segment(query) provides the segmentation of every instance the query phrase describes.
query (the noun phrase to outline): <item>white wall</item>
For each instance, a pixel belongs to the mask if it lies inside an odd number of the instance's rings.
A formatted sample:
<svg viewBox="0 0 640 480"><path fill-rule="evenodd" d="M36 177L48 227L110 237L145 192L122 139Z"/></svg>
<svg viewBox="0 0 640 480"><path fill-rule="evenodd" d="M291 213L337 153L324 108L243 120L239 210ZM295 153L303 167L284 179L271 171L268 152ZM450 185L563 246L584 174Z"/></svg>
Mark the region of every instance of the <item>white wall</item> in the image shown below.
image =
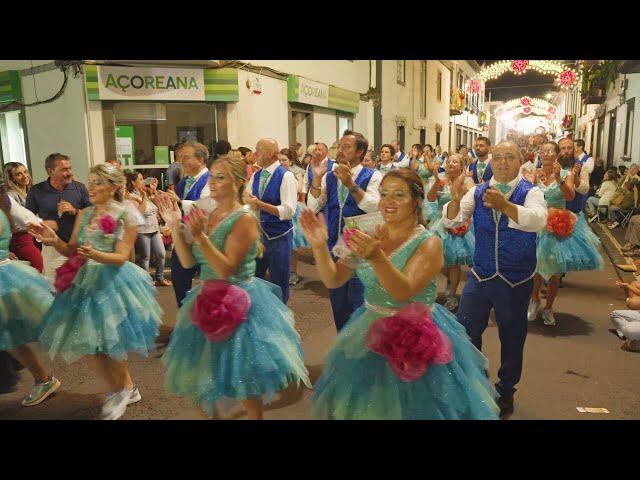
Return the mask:
<svg viewBox="0 0 640 480"><path fill-rule="evenodd" d="M359 101L359 112L354 116L353 125L354 130L363 134L369 143L369 148L373 150L374 132L374 111L373 102L367 102Z"/></svg>
<svg viewBox="0 0 640 480"><path fill-rule="evenodd" d="M440 124L442 128L440 135L440 145L444 151L448 151L449 147L448 135L449 117L449 101L451 85L450 72L439 60L429 60L427 63L427 104L426 143L436 146L436 124ZM439 71L442 75L441 96L441 100L438 102L437 93L437 80Z"/></svg>
<svg viewBox="0 0 640 480"><path fill-rule="evenodd" d="M89 151L85 109L84 80L82 74L75 79L70 71L66 89L63 95L54 102L26 108L26 124L33 180L35 183L45 180L47 176L44 165L44 160L50 153L59 152L67 155L71 158L76 179L83 183L87 181L90 155ZM35 90L33 76L22 77L22 90L25 103L36 102L36 92L39 100L49 99L61 88L63 76L60 70L53 70L35 75Z"/></svg>
<svg viewBox="0 0 640 480"><path fill-rule="evenodd" d="M288 115L287 82L262 75L258 75L262 88L262 95L252 95L246 85L246 79L256 77L256 75L239 69L238 73L239 89L239 103L227 103L227 116L228 140L234 148L244 146L253 149L260 138L269 137L274 138L282 149L289 145L288 125Z"/></svg>
<svg viewBox="0 0 640 480"><path fill-rule="evenodd" d="M382 90L381 94L382 108L382 144L388 143L397 138L398 119L405 119L405 151L420 140L419 130L414 129L414 102L418 106L414 99L414 89L415 77L414 70L418 62L406 60L405 77L405 85L397 84L397 60L384 60L382 64ZM419 69L418 77L419 82Z"/></svg>
<svg viewBox="0 0 640 480"><path fill-rule="evenodd" d="M356 60L352 61L346 60L241 60L252 65L269 67L280 72L302 76L311 80L331 85L363 94L369 90L370 60ZM375 70L373 63L371 68Z"/></svg>

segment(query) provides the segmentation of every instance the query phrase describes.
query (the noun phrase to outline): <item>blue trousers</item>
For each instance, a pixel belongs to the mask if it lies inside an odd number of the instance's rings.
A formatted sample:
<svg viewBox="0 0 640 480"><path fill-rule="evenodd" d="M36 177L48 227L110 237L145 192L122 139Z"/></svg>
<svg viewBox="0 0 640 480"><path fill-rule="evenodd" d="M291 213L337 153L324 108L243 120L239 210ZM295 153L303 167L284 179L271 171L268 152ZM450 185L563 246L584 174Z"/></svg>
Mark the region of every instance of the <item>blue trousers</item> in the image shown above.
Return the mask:
<svg viewBox="0 0 640 480"><path fill-rule="evenodd" d="M265 279L267 269L269 272L269 281L277 285L281 288L282 292L283 303L288 304L290 287L289 283L291 267L291 253L293 245L293 231L290 231L287 235L273 240L269 240L262 234L262 240L264 251L262 258L256 259L256 277Z"/></svg>
<svg viewBox="0 0 640 480"><path fill-rule="evenodd" d="M494 309L501 347L501 365L498 373L499 381L496 385L496 389L501 396L512 396L516 391L515 387L521 378L524 346L527 334L527 310L533 287L533 279L513 288L500 278L479 282L470 271L462 293L457 316L459 322L464 326L474 345L481 351L482 345L482 335L488 324L490 309Z"/></svg>
<svg viewBox="0 0 640 480"><path fill-rule="evenodd" d="M182 306L183 301L187 293L192 287L192 283L195 276L199 271L199 266L197 265L191 268L184 268L179 261L177 253L174 250L172 254L171 263L171 279L178 307Z"/></svg>
<svg viewBox="0 0 640 480"><path fill-rule="evenodd" d="M330 300L335 324L338 332L342 329L353 312L361 306L364 302L364 285L356 275L346 283L337 289L329 289Z"/></svg>

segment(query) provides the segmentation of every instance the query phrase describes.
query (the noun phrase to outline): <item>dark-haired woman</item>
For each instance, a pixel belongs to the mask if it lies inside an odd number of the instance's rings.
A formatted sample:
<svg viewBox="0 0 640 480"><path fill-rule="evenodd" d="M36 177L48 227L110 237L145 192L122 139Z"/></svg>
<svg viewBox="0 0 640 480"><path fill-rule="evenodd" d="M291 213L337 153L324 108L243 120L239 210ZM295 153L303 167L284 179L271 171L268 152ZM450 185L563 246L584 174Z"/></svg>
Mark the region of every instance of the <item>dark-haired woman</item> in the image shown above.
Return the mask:
<svg viewBox="0 0 640 480"><path fill-rule="evenodd" d="M315 386L313 413L316 418L343 419L497 419L498 409L494 401L494 391L485 374L487 360L470 342L463 328L452 314L436 303L436 276L444 264L441 239L424 227L421 210L424 194L421 178L408 169L399 169L386 174L380 186L381 197L379 206L384 222L374 237L356 230L350 234L347 243L352 255L334 263L327 247L327 229L321 217L316 217L311 210L304 210L301 220L303 230L312 248L321 280L329 288L337 288L356 274L365 285L365 304L355 311L339 334L336 344L327 357L322 375ZM434 355L423 355L426 349Z"/></svg>

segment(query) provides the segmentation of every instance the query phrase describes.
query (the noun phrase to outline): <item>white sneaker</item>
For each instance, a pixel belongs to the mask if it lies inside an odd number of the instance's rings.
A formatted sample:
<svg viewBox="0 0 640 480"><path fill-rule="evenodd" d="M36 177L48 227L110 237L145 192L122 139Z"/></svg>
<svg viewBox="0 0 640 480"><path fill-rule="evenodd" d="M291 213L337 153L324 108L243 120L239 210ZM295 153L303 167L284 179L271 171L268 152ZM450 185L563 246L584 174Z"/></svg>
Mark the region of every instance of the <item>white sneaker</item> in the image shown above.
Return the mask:
<svg viewBox="0 0 640 480"><path fill-rule="evenodd" d="M549 309L545 309L544 311L543 309L542 316L544 325L551 326L555 326L556 324L556 319L555 319L553 311Z"/></svg>
<svg viewBox="0 0 640 480"><path fill-rule="evenodd" d="M118 420L125 412L131 398L132 391L125 389L109 396L107 400L103 405L101 415L101 420Z"/></svg>
<svg viewBox="0 0 640 480"><path fill-rule="evenodd" d="M454 311L458 306L458 301L456 297L454 296L449 296L445 302L444 307L450 311Z"/></svg>
<svg viewBox="0 0 640 480"><path fill-rule="evenodd" d="M539 312L539 308L540 304L532 299L530 302L527 313L527 320L530 322L535 321L537 317Z"/></svg>
<svg viewBox="0 0 640 480"><path fill-rule="evenodd" d="M41 383L35 383L32 389L26 397L22 401L22 406L34 406L39 404L42 402L57 390L61 384L55 377L52 376L47 382Z"/></svg>
<svg viewBox="0 0 640 480"><path fill-rule="evenodd" d="M128 402L128 406L129 405L139 402L142 399L141 395L137 386L134 386L134 388L128 392L130 392L130 397Z"/></svg>

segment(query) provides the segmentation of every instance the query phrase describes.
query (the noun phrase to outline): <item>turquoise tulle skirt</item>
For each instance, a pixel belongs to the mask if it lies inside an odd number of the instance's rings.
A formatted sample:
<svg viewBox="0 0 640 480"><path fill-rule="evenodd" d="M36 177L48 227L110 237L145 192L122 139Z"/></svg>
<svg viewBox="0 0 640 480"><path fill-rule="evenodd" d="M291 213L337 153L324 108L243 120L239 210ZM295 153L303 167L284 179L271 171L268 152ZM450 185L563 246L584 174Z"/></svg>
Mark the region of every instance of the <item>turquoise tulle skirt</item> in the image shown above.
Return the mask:
<svg viewBox="0 0 640 480"><path fill-rule="evenodd" d="M70 288L56 296L55 300L44 320L44 325L39 341L42 348L48 352L51 358L60 356L68 362L72 362L86 355L93 355L101 353L120 360L127 359L127 352L135 352L147 356L155 347L155 341L161 321L162 311L156 299L157 292L147 272L132 263L128 262L119 267L94 263L84 265L78 272Z"/></svg>
<svg viewBox="0 0 640 480"><path fill-rule="evenodd" d="M53 288L48 281L26 262L16 261L6 261L0 265L0 351L12 350L21 345L37 341L43 319L53 302Z"/></svg>
<svg viewBox="0 0 640 480"><path fill-rule="evenodd" d="M300 202L297 203L296 211L293 218L293 250L304 248L311 248L307 241L305 237L299 224L300 215L303 209L306 208L304 204Z"/></svg>
<svg viewBox="0 0 640 480"><path fill-rule="evenodd" d="M475 250L475 238L472 221L465 235L455 235L451 233L444 227L444 223L441 217L430 226L430 230L435 231L442 240L444 255L445 267L460 265L473 265L474 254Z"/></svg>
<svg viewBox="0 0 640 480"><path fill-rule="evenodd" d="M439 207L437 202L431 202L426 199L423 201L422 210L423 217L428 224L429 228L438 220L442 217L442 211Z"/></svg>
<svg viewBox="0 0 640 480"><path fill-rule="evenodd" d="M285 389L289 384L302 382L311 389L299 335L294 327L293 313L282 302L280 288L259 278L253 278L249 281L237 284L249 294L252 303L246 321L242 322L230 338L221 342L210 342L191 320L190 314L201 288L197 286L189 292L178 314L178 319L167 350L162 360L166 368L165 384L167 391L188 397L212 416L217 402L221 400L242 400L261 396L266 403L271 400L276 392Z"/></svg>
<svg viewBox="0 0 640 480"><path fill-rule="evenodd" d="M588 225L582 212L578 215L578 219L571 236L563 238L559 237L545 229L538 234L536 251L537 257L537 272L547 281L551 276L573 271L597 270L602 268L603 260L598 248L600 240Z"/></svg>
<svg viewBox="0 0 640 480"><path fill-rule="evenodd" d="M436 303L432 308L433 320L451 342L454 356L450 363L443 365L431 365L419 380L406 382L397 377L385 358L368 350L365 341L371 322L388 315L362 307L355 311L339 335L335 346L328 355L322 375L316 384L313 405L313 413L316 418L327 419L433 420L440 419L497 419L499 410L494 400L496 393L485 374L488 367L486 357L470 343L464 328L451 313Z"/></svg>

